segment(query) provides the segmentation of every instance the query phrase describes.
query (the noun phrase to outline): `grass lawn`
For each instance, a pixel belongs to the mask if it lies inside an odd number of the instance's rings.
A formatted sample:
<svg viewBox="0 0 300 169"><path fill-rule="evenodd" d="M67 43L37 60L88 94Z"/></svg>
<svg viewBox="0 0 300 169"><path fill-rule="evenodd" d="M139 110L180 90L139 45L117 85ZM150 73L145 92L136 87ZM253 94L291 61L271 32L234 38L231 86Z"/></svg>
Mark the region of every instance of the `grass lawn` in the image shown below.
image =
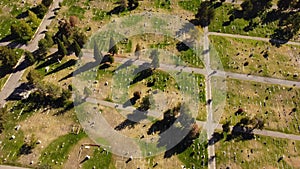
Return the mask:
<svg viewBox="0 0 300 169"><path fill-rule="evenodd" d="M224 168L228 167L233 168L248 168L246 169L255 168L300 168L300 160L299 156L300 142L298 141L288 140L262 136L255 136L256 138L252 140L235 142L233 141L224 141L222 140L215 144L217 168ZM284 159L279 160L281 156Z"/></svg>
<svg viewBox="0 0 300 169"><path fill-rule="evenodd" d="M0 91L3 89L1 88L5 86L4 85L8 79L9 75L6 75L6 76L0 79Z"/></svg>
<svg viewBox="0 0 300 169"><path fill-rule="evenodd" d="M4 115L5 121L3 125L4 125L4 130L0 137L1 142L0 147L1 148L0 155L0 164L11 164L18 165L17 160L19 156L18 154L21 147L24 143L24 137L25 137L22 131L21 130L17 131L14 129L20 120L18 119L19 111L15 111L11 108L15 105L12 103L8 103L7 105L9 110L5 116ZM14 135L16 139L11 139L12 135ZM6 159L6 161L3 160Z"/></svg>
<svg viewBox="0 0 300 169"><path fill-rule="evenodd" d="M69 152L76 143L81 139L87 136L86 135L84 132L80 132L78 135L71 133L60 137L55 140L49 145L43 151L40 158L41 164L46 164L51 166L54 168L60 168L59 166L66 161L67 157Z"/></svg>
<svg viewBox="0 0 300 169"><path fill-rule="evenodd" d="M277 26L277 23L275 22L269 24L263 25L259 24L256 28L252 30L247 32L243 30L247 25L248 27L249 21L242 19L236 19L227 26L223 26L223 22L229 21L230 14L228 14L230 11L236 7L239 7L239 5L235 5L227 3L224 3L223 5L215 10L215 19L210 23L209 27L209 31L214 32L220 32L224 33L237 34L253 36L262 37L269 37L269 35L273 34ZM262 23L260 22L258 21L258 23Z"/></svg>
<svg viewBox="0 0 300 169"><path fill-rule="evenodd" d="M221 121L224 124L227 120L231 121L231 125L237 124L241 118L246 116L251 117L257 116L265 120L265 129L274 130L289 133L300 134L298 129L299 123L298 118L300 115L299 107L298 106L300 102L298 98L300 97L300 88L291 88L278 85L272 85L254 82L234 80L229 78L226 83L227 83L227 96L226 103L223 115ZM244 113L240 115L235 115L235 113L239 108L243 109Z"/></svg>
<svg viewBox="0 0 300 169"><path fill-rule="evenodd" d="M101 148L98 148L93 151L93 154L90 159L83 163L82 167L85 169L90 169L94 167L99 168L108 168L112 169L115 168L112 164L112 153L108 152L108 153Z"/></svg>
<svg viewBox="0 0 300 169"><path fill-rule="evenodd" d="M208 162L208 155L207 148L206 146L207 142L203 142L198 139L196 140L195 140L193 144L183 152L179 154L178 153L178 158L183 162L187 169L188 168L207 168Z"/></svg>
<svg viewBox="0 0 300 169"><path fill-rule="evenodd" d="M215 36L210 36L210 39L213 46L216 49L217 55L220 59L222 63L224 70L233 72L263 76L273 77L278 78L292 80L297 80L300 73L300 67L297 56L300 50L300 47L296 46L288 45L284 45L279 48L273 46L267 42L253 40L234 38ZM214 67L214 69L219 69L218 67Z"/></svg>
<svg viewBox="0 0 300 169"><path fill-rule="evenodd" d="M182 8L186 10L193 11L191 12L195 13L197 12L199 5L200 7L201 0L180 0L178 3L178 5Z"/></svg>

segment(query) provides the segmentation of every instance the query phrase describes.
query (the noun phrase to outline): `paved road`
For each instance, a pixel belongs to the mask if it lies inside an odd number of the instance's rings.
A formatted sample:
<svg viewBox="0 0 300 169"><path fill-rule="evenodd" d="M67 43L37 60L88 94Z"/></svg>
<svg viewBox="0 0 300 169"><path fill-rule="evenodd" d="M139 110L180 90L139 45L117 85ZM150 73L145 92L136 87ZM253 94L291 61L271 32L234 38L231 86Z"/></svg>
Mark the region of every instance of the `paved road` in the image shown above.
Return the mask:
<svg viewBox="0 0 300 169"><path fill-rule="evenodd" d="M167 71L174 71L200 74L205 75L210 74L210 76L226 77L230 78L243 80L257 82L271 84L281 85L291 87L300 87L300 81L293 81L287 80L268 77L257 76L253 75L242 74L238 73L228 72L218 70L204 69L197 68L184 66L179 66L167 64L160 64L160 69ZM129 61L132 60L132 64L135 65L141 65L147 61L141 60L136 60L128 58L116 57L115 56L115 61L120 63L124 63ZM93 51L89 50L85 50L83 54L86 57L94 57ZM55 51L57 50L52 50Z"/></svg>
<svg viewBox="0 0 300 169"><path fill-rule="evenodd" d="M62 0L57 0L53 2L53 3L49 8L49 9L42 21L35 34L33 39L29 43L26 47L26 45L24 45L19 48L25 49L32 52L38 49L38 41L44 37L44 35L42 32L46 30L46 26L50 25L52 19L48 19L52 17L52 16L56 16L54 14L53 8L54 9L59 7L59 2L62 2ZM1 90L0 95L0 107L2 107L6 104L6 100L5 100L14 90L16 88L20 85L20 80L25 70L24 68L22 71L18 71L14 73L10 74L9 78L8 79L5 84ZM24 60L24 54L20 59L16 67L21 64Z"/></svg>
<svg viewBox="0 0 300 169"><path fill-rule="evenodd" d="M28 168L18 167L14 166L0 165L0 169L30 169Z"/></svg>
<svg viewBox="0 0 300 169"><path fill-rule="evenodd" d="M256 37L243 35L233 34L222 33L216 32L209 32L209 35L213 35L227 37L237 38L246 39L261 41L264 41L269 42L270 40L270 38ZM287 41L289 42L285 43L286 44L295 45L300 46L300 42Z"/></svg>
<svg viewBox="0 0 300 169"><path fill-rule="evenodd" d="M209 31L208 32L208 27L205 27L204 30L204 35L203 50L209 52L205 52L204 56L206 73L205 76L206 80L205 81L206 84L205 85L206 100L212 100L212 93L211 76L210 76L212 72L210 62L210 51L208 35ZM206 122L207 138L209 140L211 140L213 134L215 129L215 127L213 124L213 117L212 104L207 104L207 124ZM208 156L209 160L208 167L210 169L215 169L216 167L215 153L215 149L214 144L210 144L209 146L208 144Z"/></svg>
<svg viewBox="0 0 300 169"><path fill-rule="evenodd" d="M283 133L281 132L267 130L263 129L265 130L254 129L253 132L254 134L259 135L267 136L277 138L281 138L285 139L294 140L300 141L300 135L290 134ZM197 124L200 126L202 126L206 127L206 122L202 121L197 121ZM216 123L212 125L216 126L215 128L219 130L222 130L222 124L216 124ZM230 126L231 130L233 127L234 126Z"/></svg>

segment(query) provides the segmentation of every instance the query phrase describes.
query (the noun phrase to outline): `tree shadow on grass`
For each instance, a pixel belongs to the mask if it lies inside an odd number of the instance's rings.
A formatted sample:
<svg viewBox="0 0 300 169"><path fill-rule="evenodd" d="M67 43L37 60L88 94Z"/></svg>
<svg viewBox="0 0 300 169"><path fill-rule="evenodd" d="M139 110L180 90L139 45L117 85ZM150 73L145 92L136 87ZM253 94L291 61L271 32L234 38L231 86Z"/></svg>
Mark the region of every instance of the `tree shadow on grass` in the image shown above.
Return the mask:
<svg viewBox="0 0 300 169"><path fill-rule="evenodd" d="M149 112L145 111L141 111L137 109L138 110L133 111L133 113L128 115L127 114L127 119L125 120L117 126L114 129L118 131L122 130L126 128L127 128L131 129L135 127L135 125L139 124L139 122L147 118L147 113Z"/></svg>
<svg viewBox="0 0 300 169"><path fill-rule="evenodd" d="M56 73L62 70L75 65L77 62L75 59L72 59L68 61L63 64L55 69L47 73L46 75L50 75L51 74Z"/></svg>
<svg viewBox="0 0 300 169"><path fill-rule="evenodd" d="M151 76L152 74L153 76L153 70L150 68L146 68L148 69L141 70L134 78L130 83L130 85L132 85L143 80L144 79L145 79Z"/></svg>
<svg viewBox="0 0 300 169"><path fill-rule="evenodd" d="M93 62L91 62L87 63L81 67L74 71L68 75L59 80L59 82L60 82L67 79L82 73L92 69L95 67L99 66L99 62L97 61Z"/></svg>
<svg viewBox="0 0 300 169"><path fill-rule="evenodd" d="M58 52L56 52L52 54L48 57L48 60L37 66L36 69L40 69L51 65L57 62L58 62Z"/></svg>

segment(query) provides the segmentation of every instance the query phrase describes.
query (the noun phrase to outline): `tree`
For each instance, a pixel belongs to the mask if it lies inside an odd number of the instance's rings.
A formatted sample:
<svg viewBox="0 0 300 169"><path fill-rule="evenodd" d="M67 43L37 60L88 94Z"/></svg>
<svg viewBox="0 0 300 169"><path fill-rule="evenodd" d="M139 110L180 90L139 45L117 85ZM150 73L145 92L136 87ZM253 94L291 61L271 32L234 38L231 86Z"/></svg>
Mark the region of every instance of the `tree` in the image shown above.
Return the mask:
<svg viewBox="0 0 300 169"><path fill-rule="evenodd" d="M139 3L138 0L128 0L128 9L131 10L132 10L138 7Z"/></svg>
<svg viewBox="0 0 300 169"><path fill-rule="evenodd" d="M111 55L109 55L108 57L108 61L111 65L114 61L114 57Z"/></svg>
<svg viewBox="0 0 300 169"><path fill-rule="evenodd" d="M81 48L80 47L78 43L76 42L78 41L74 41L72 45L73 47L73 51L74 49L75 55L79 58L81 58L82 54Z"/></svg>
<svg viewBox="0 0 300 169"><path fill-rule="evenodd" d="M48 10L48 8L43 4L39 4L39 5L35 7L30 9L30 10L36 14L38 18L42 19Z"/></svg>
<svg viewBox="0 0 300 169"><path fill-rule="evenodd" d="M15 23L11 25L11 35L16 36L16 39L20 41L25 41L25 42L30 40L32 37L34 33L32 30L32 28L23 20L22 19L19 23Z"/></svg>
<svg viewBox="0 0 300 169"><path fill-rule="evenodd" d="M47 41L48 42L48 46L49 48L53 46L54 42L52 37L50 33L48 32L46 32L45 35L45 37L44 37Z"/></svg>
<svg viewBox="0 0 300 169"><path fill-rule="evenodd" d="M160 66L159 63L159 53L157 49L153 50L150 55L150 56L152 60L151 64L154 69L158 68Z"/></svg>
<svg viewBox="0 0 300 169"><path fill-rule="evenodd" d="M59 39L58 41L58 53L62 56L68 55L67 54L67 50L64 45Z"/></svg>
<svg viewBox="0 0 300 169"><path fill-rule="evenodd" d="M39 51L42 55L43 54L47 53L49 49L49 45L47 40L45 39L41 39L38 43Z"/></svg>
<svg viewBox="0 0 300 169"><path fill-rule="evenodd" d="M148 95L144 97L141 102L139 109L141 111L146 111L150 109L151 104L150 100L150 96Z"/></svg>
<svg viewBox="0 0 300 169"><path fill-rule="evenodd" d="M25 59L32 65L35 61L36 60L32 53L28 51L26 51L25 54Z"/></svg>
<svg viewBox="0 0 300 169"><path fill-rule="evenodd" d="M198 21L202 27L208 26L210 24L211 20L213 20L215 16L215 12L213 7L209 1L203 1L205 2L201 2L200 6L199 6L197 14L195 16Z"/></svg>
<svg viewBox="0 0 300 169"><path fill-rule="evenodd" d="M141 98L141 92L139 91L135 91L133 94L133 96L136 100Z"/></svg>
<svg viewBox="0 0 300 169"><path fill-rule="evenodd" d="M61 94L61 98L63 102L64 102L71 98L72 95L70 91L65 89L63 89Z"/></svg>
<svg viewBox="0 0 300 169"><path fill-rule="evenodd" d="M39 25L39 19L36 14L31 11L28 11L27 23L32 27L30 28L37 28Z"/></svg>
<svg viewBox="0 0 300 169"><path fill-rule="evenodd" d="M127 0L121 0L119 1L120 7L121 11L120 9L121 12L126 10L127 8L127 3L128 5Z"/></svg>
<svg viewBox="0 0 300 169"><path fill-rule="evenodd" d="M35 85L36 85L40 82L43 77L37 70L33 69L27 74L27 75L26 77L29 83Z"/></svg>
<svg viewBox="0 0 300 169"><path fill-rule="evenodd" d="M0 46L0 60L2 61L2 65L7 69L9 70L13 68L16 64L18 61L17 56L14 50L6 46Z"/></svg>
<svg viewBox="0 0 300 169"><path fill-rule="evenodd" d="M76 30L75 32L74 30L73 37L72 35L74 41L75 41L79 44L80 48L83 48L84 45L87 41L87 36L82 32L78 30Z"/></svg>
<svg viewBox="0 0 300 169"><path fill-rule="evenodd" d="M230 121L227 121L226 123L222 125L222 128L224 133L228 133L230 130Z"/></svg>
<svg viewBox="0 0 300 169"><path fill-rule="evenodd" d="M111 36L109 46L109 51L108 52L113 55L117 54L118 53L118 49L116 44L113 38Z"/></svg>
<svg viewBox="0 0 300 169"><path fill-rule="evenodd" d="M135 53L135 57L136 55L138 59L139 58L141 53L139 52L141 52L141 48L139 44L139 42L136 46Z"/></svg>
<svg viewBox="0 0 300 169"><path fill-rule="evenodd" d="M42 4L47 7L49 7L53 1L54 0L42 0Z"/></svg>
<svg viewBox="0 0 300 169"><path fill-rule="evenodd" d="M62 41L65 47L68 48L70 46L70 42L68 40L65 35L62 35Z"/></svg>
<svg viewBox="0 0 300 169"><path fill-rule="evenodd" d="M189 131L189 136L191 139L195 139L199 137L200 130L199 126L195 123L193 124L192 125L190 133Z"/></svg>
<svg viewBox="0 0 300 169"><path fill-rule="evenodd" d="M245 0L241 5L241 6L243 13L243 18L247 20L251 20L256 17L259 16L261 16L263 12L267 11L268 8L269 10L272 6L272 0Z"/></svg>

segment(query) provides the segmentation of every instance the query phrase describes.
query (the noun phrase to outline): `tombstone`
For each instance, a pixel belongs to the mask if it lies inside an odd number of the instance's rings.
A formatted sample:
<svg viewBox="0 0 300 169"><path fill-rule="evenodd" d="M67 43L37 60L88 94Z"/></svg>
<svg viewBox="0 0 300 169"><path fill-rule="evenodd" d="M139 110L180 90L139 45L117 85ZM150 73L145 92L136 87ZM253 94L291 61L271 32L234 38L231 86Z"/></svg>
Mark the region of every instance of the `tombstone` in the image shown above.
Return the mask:
<svg viewBox="0 0 300 169"><path fill-rule="evenodd" d="M18 131L19 130L21 126L20 125L16 125L18 126L15 126L15 130Z"/></svg>

